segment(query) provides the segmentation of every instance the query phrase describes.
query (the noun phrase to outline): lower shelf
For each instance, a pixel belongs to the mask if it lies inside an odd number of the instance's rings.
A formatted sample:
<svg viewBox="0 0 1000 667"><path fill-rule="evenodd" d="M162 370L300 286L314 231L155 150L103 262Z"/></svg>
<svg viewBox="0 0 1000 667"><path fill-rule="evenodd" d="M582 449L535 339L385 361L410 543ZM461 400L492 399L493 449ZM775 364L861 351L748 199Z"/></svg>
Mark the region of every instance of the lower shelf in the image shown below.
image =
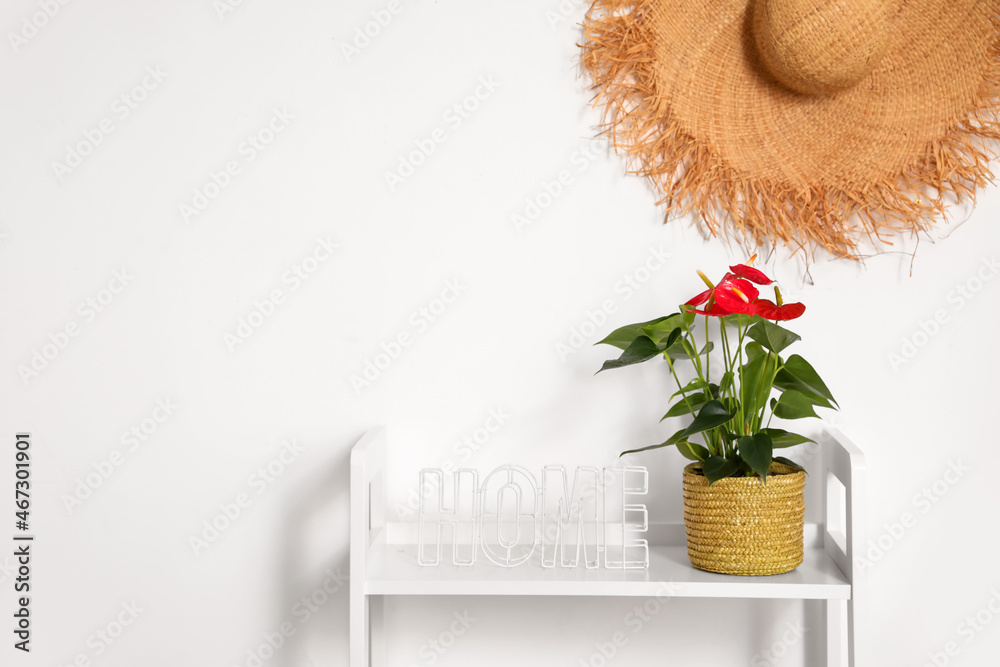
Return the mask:
<svg viewBox="0 0 1000 667"><path fill-rule="evenodd" d="M661 596L793 599L851 599L851 584L822 547L806 547L803 563L793 572L779 575L747 577L715 574L698 570L691 566L685 546L650 545L650 566L648 570L619 570L575 568L544 568L528 564L512 568L503 568L488 562L480 562L471 567L461 567L443 563L435 567L422 567L416 563L416 545L381 544L374 545L369 553L364 588L367 595L551 595L574 596Z"/></svg>

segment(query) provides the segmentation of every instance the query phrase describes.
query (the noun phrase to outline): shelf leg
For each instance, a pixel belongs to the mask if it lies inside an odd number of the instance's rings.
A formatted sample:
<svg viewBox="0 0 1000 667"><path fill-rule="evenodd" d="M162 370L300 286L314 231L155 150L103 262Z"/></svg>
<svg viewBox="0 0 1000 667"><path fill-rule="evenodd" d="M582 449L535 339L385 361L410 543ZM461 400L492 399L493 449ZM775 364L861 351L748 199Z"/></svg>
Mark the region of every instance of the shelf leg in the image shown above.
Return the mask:
<svg viewBox="0 0 1000 667"><path fill-rule="evenodd" d="M380 595L368 596L369 604L369 635L370 641L369 645L370 661L371 667L384 667L388 664L386 660L384 605L385 596Z"/></svg>
<svg viewBox="0 0 1000 667"><path fill-rule="evenodd" d="M350 667L371 667L370 650L369 597L362 592L354 590L352 585L350 605Z"/></svg>
<svg viewBox="0 0 1000 667"><path fill-rule="evenodd" d="M852 597L847 603L847 640L848 646L847 650L848 660L845 664L849 665L849 667L857 667L858 663L857 654L858 654L856 633L857 628L855 612L856 604L856 598Z"/></svg>
<svg viewBox="0 0 1000 667"><path fill-rule="evenodd" d="M842 600L827 600L825 605L826 613L826 667L854 667L853 659L848 663L848 601Z"/></svg>

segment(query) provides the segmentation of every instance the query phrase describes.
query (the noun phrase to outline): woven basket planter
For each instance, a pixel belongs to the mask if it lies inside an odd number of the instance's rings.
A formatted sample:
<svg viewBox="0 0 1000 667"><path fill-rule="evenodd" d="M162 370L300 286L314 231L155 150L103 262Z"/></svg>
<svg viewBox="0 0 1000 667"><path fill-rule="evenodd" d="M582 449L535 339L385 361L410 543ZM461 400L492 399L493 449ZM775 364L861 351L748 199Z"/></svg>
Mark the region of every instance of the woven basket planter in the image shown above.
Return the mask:
<svg viewBox="0 0 1000 667"><path fill-rule="evenodd" d="M685 468L683 478L684 512L688 552L692 565L700 570L737 575L770 575L792 571L801 564L803 557L804 491L806 473L778 463L772 463L766 485L758 478L725 478L710 485L701 472L701 463L692 463Z"/></svg>

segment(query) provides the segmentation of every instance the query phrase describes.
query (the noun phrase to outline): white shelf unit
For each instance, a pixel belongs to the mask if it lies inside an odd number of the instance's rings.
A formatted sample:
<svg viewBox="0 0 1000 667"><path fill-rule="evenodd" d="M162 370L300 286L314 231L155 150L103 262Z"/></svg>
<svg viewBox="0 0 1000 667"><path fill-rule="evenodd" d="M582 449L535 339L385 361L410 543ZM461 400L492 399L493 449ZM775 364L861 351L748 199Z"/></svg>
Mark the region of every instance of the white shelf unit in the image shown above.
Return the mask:
<svg viewBox="0 0 1000 667"><path fill-rule="evenodd" d="M351 463L350 642L350 667L385 667L383 605L385 596L402 595L551 596L628 596L649 597L662 595L666 583L674 597L796 599L825 601L826 625L826 663L828 667L859 667L857 628L864 628L865 585L854 552L863 549L865 468L863 453L838 431L825 428L817 439L822 449L822 471L811 470L812 478L824 485L823 523L806 523L804 562L795 571L780 575L747 577L715 574L694 569L687 557L683 524L650 524L650 564L647 570L622 570L574 568L543 568L533 563L507 569L482 560L470 568L444 562L435 568L418 566L412 525L386 522L384 473L387 447L386 430L382 427L371 430L352 448Z"/></svg>

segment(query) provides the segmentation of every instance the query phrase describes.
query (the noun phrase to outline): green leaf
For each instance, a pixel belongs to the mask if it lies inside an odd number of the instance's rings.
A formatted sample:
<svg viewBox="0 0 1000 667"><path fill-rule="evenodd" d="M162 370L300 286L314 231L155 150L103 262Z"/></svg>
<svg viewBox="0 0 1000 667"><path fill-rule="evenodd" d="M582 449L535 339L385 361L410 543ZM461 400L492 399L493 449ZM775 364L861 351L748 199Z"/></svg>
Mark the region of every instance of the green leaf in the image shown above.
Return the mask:
<svg viewBox="0 0 1000 667"><path fill-rule="evenodd" d="M701 445L684 440L677 443L676 447L682 456L691 460L698 461L705 461L710 455L708 449Z"/></svg>
<svg viewBox="0 0 1000 667"><path fill-rule="evenodd" d="M660 421L670 418L694 413L704 405L709 399L703 395L690 397L687 401L683 400L679 401L670 408ZM690 402L690 408L687 406Z"/></svg>
<svg viewBox="0 0 1000 667"><path fill-rule="evenodd" d="M669 348L682 336L683 332L681 328L678 327L672 330L665 341L655 341L659 344L662 343L665 348Z"/></svg>
<svg viewBox="0 0 1000 667"><path fill-rule="evenodd" d="M710 456L703 462L703 474L708 480L710 485L720 479L732 476L740 470L739 464L734 460L725 458L718 456Z"/></svg>
<svg viewBox="0 0 1000 667"><path fill-rule="evenodd" d="M610 369L622 367L646 361L660 355L661 351L651 339L644 335L636 338L625 350L618 359L606 361L598 372Z"/></svg>
<svg viewBox="0 0 1000 667"><path fill-rule="evenodd" d="M750 328L747 332L748 335L766 349L777 354L796 341L800 340L800 336L769 321L765 320L761 320Z"/></svg>
<svg viewBox="0 0 1000 667"><path fill-rule="evenodd" d="M660 346L667 342L666 348L673 344L684 333L684 327L682 318L679 313L675 313L649 325L641 328L639 333L645 334Z"/></svg>
<svg viewBox="0 0 1000 667"><path fill-rule="evenodd" d="M791 467L799 471L807 472L803 467L788 459L787 458L778 456L773 458L774 462L778 462Z"/></svg>
<svg viewBox="0 0 1000 667"><path fill-rule="evenodd" d="M756 414L762 406L758 404L758 400L765 400L771 393L771 386L764 381L770 378L768 370L773 368L773 364L776 363L776 355L770 355L770 361L767 353L761 345L755 342L749 342L745 348L749 360L739 369L740 375L740 395L745 407L745 414Z"/></svg>
<svg viewBox="0 0 1000 667"><path fill-rule="evenodd" d="M615 330L605 338L594 345L605 344L611 345L623 350L627 349L633 342L636 338L642 334L641 329L654 325L667 319L673 316L665 316L646 322L627 325L619 328Z"/></svg>
<svg viewBox="0 0 1000 667"><path fill-rule="evenodd" d="M745 329L753 320L755 316L742 314L734 314L723 317L727 327L733 326L734 328L739 327Z"/></svg>
<svg viewBox="0 0 1000 667"><path fill-rule="evenodd" d="M699 390L707 389L710 385L703 380L697 378L692 380L686 385L671 395L670 399L682 394L687 394Z"/></svg>
<svg viewBox="0 0 1000 667"><path fill-rule="evenodd" d="M732 371L726 371L723 376L717 388L717 391L713 392L716 397L720 394L724 394L729 387L733 385L734 375Z"/></svg>
<svg viewBox="0 0 1000 667"><path fill-rule="evenodd" d="M689 355L680 341L678 341L668 348L665 353L673 360L684 359L692 359L691 355ZM697 353L699 356L703 356L714 349L714 342L710 341L701 351Z"/></svg>
<svg viewBox="0 0 1000 667"><path fill-rule="evenodd" d="M744 349L747 355L749 361L755 361L761 359L767 355L767 351L757 342L748 342Z"/></svg>
<svg viewBox="0 0 1000 667"><path fill-rule="evenodd" d="M739 440L739 455L754 472L762 478L765 483L772 458L773 448L771 438L765 433L760 432L750 436L742 436Z"/></svg>
<svg viewBox="0 0 1000 667"><path fill-rule="evenodd" d="M814 405L810 399L796 390L786 390L782 394L773 408L774 415L783 419L797 419L811 417L818 417L814 409Z"/></svg>
<svg viewBox="0 0 1000 667"><path fill-rule="evenodd" d="M808 442L814 442L812 439L780 429L774 428L764 428L760 431L767 434L771 439L774 448L784 448Z"/></svg>
<svg viewBox="0 0 1000 667"><path fill-rule="evenodd" d="M679 442L685 439L684 430L683 428L675 433L668 439L662 443L652 445L636 449L624 451L620 455L620 457L627 454L641 452L675 445Z"/></svg>
<svg viewBox="0 0 1000 667"><path fill-rule="evenodd" d="M832 408L831 403L836 404L831 392L813 368L805 359L798 355L793 355L788 358L783 367L778 373L773 384L781 390L796 390L808 397L817 405L828 408Z"/></svg>
<svg viewBox="0 0 1000 667"><path fill-rule="evenodd" d="M719 400L713 400L706 403L692 422L684 431L684 437L686 437L712 429L722 425L726 423L732 419L733 415Z"/></svg>
<svg viewBox="0 0 1000 667"><path fill-rule="evenodd" d="M721 436L725 439L726 443L730 445L740 437L738 434L732 432L725 428L720 429Z"/></svg>

